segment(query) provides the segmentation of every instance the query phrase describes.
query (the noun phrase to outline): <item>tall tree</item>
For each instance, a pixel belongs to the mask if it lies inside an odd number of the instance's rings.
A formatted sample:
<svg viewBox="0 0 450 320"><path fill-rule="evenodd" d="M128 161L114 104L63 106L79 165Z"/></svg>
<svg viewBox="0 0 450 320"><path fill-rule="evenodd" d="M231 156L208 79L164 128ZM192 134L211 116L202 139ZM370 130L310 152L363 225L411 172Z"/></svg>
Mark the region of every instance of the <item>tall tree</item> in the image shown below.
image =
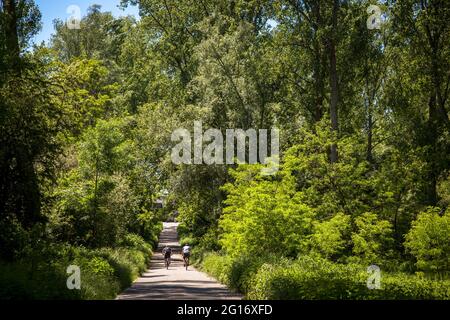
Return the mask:
<svg viewBox="0 0 450 320"><path fill-rule="evenodd" d="M446 176L450 164L449 153L450 148L448 140L450 130L449 107L449 92L450 75L448 71L450 67L450 26L448 22L450 18L450 5L449 1L431 0L402 0L395 3L393 7L394 29L396 33L396 45L404 56L404 64L397 64L397 74L403 73L421 80L422 85L418 87L411 86L407 94L402 87L396 89L394 94L400 97L404 97L411 112L408 117L412 114L417 114L417 123L412 125L419 126L420 130L416 130L415 143L424 148L425 152L424 158L427 163L426 176L422 195L424 203L430 205L436 205L438 201L437 185L440 179ZM406 68L403 72L400 68ZM409 98L404 96L410 94Z"/></svg>
<svg viewBox="0 0 450 320"><path fill-rule="evenodd" d="M332 18L331 33L328 41L328 46L330 62L330 85L331 89L330 108L331 128L333 132L337 135L339 131L338 112L339 95L338 78L336 51L336 47L338 28L339 0L334 0L333 3L332 14ZM336 143L331 145L330 161L334 163L338 161L338 152Z"/></svg>
<svg viewBox="0 0 450 320"><path fill-rule="evenodd" d="M19 45L18 30L18 26L17 5L16 0L2 0L2 6L3 12L5 43L5 47L7 55L6 63L12 67L18 67L20 50Z"/></svg>

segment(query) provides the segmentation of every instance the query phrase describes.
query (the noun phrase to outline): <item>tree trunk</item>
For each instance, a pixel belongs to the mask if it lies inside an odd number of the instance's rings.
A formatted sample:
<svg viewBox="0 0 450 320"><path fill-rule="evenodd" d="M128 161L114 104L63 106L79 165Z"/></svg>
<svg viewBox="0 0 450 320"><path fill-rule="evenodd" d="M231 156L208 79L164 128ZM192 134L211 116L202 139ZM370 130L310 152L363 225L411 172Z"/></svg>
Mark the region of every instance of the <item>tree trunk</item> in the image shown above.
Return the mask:
<svg viewBox="0 0 450 320"><path fill-rule="evenodd" d="M319 30L322 25L322 20L321 16L320 3L312 3L312 12L314 17L315 23L313 27L315 33L313 42L314 54L314 82L316 99L315 103L314 116L314 121L319 122L323 117L324 113L323 106L325 87L324 75L323 71L324 65L324 58L323 51L320 46L320 40L318 34ZM326 60L326 54L325 57Z"/></svg>
<svg viewBox="0 0 450 320"><path fill-rule="evenodd" d="M337 70L336 49L337 28L338 16L339 4L339 0L334 0L333 6L332 19L332 28L331 35L329 43L330 63L330 75L331 97L330 107L331 127L333 132L337 134L339 129L338 120L338 103L339 99L338 78ZM330 159L331 163L336 163L338 160L338 155L337 144L335 143L331 146Z"/></svg>
<svg viewBox="0 0 450 320"><path fill-rule="evenodd" d="M367 156L366 158L368 162L372 164L373 162L373 156L372 152L373 146L373 118L370 109L368 117L368 122L367 141Z"/></svg>
<svg viewBox="0 0 450 320"><path fill-rule="evenodd" d="M373 115L373 109L372 109L374 98L375 100L375 91L372 95L370 92L369 80L366 76L365 100L365 104L367 116L367 142L366 159L369 163L373 164L373 128L374 124Z"/></svg>
<svg viewBox="0 0 450 320"><path fill-rule="evenodd" d="M435 206L438 200L437 189L438 169L436 163L437 159L437 147L438 131L437 129L439 121L439 112L437 108L437 104L435 92L434 91L431 95L429 103L428 134L427 144L429 148L427 156L428 167L428 171L426 184L425 197L425 204Z"/></svg>

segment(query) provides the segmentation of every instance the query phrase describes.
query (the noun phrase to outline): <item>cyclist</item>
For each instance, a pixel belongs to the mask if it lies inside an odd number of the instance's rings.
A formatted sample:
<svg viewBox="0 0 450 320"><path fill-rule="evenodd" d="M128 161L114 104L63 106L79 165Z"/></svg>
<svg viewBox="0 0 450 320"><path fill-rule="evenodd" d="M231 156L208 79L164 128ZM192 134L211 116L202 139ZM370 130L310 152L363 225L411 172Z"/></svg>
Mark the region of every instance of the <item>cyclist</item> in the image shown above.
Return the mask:
<svg viewBox="0 0 450 320"><path fill-rule="evenodd" d="M184 264L184 268L185 266L187 271L189 265L189 261L191 249L191 247L187 244L186 243L182 249L182 252Z"/></svg>
<svg viewBox="0 0 450 320"><path fill-rule="evenodd" d="M172 249L168 246L167 246L162 250L162 254L163 254L166 267L168 270L171 260L170 262L172 251Z"/></svg>

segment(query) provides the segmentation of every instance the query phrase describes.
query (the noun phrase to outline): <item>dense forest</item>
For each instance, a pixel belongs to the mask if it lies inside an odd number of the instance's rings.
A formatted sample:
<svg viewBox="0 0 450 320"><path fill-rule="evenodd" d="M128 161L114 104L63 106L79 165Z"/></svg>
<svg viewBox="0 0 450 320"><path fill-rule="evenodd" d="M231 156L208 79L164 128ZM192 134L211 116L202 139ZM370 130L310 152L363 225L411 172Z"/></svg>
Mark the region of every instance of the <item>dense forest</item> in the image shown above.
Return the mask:
<svg viewBox="0 0 450 320"><path fill-rule="evenodd" d="M176 214L182 243L190 243L197 266L251 299L450 299L450 2L446 0L121 0L121 7L138 6L140 17L116 17L93 4L75 29L59 19L54 22L55 31L49 43L31 44L41 27L41 13L33 0L0 0L0 299L111 299L124 289L145 269L157 244L163 221ZM174 164L171 158L174 143L171 133L180 128L193 129L195 121L201 121L204 129L278 129L280 133L280 165L276 174L262 175L263 164ZM81 290L67 290L67 266L79 265L83 275ZM369 265L381 269L380 285L374 289L367 285ZM162 198L164 208L157 205Z"/></svg>

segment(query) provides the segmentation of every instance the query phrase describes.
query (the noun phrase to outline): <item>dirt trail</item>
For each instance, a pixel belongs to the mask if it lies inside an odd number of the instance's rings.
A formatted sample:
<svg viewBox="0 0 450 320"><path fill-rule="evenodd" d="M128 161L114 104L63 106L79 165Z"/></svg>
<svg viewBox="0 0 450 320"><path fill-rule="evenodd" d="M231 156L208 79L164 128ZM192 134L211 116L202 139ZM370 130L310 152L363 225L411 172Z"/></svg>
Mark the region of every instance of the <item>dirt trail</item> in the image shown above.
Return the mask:
<svg viewBox="0 0 450 320"><path fill-rule="evenodd" d="M191 266L187 272L184 267L181 255L181 247L178 241L177 231L178 223L164 223L164 229L160 237L160 242L157 250L151 260L150 269L139 278L132 286L117 297L117 300L224 300L235 300L242 299L242 297L229 291L227 287L219 283L214 279L204 273L197 271ZM166 270L163 257L160 250L168 244L175 251L175 255L172 255L172 262L169 270Z"/></svg>

